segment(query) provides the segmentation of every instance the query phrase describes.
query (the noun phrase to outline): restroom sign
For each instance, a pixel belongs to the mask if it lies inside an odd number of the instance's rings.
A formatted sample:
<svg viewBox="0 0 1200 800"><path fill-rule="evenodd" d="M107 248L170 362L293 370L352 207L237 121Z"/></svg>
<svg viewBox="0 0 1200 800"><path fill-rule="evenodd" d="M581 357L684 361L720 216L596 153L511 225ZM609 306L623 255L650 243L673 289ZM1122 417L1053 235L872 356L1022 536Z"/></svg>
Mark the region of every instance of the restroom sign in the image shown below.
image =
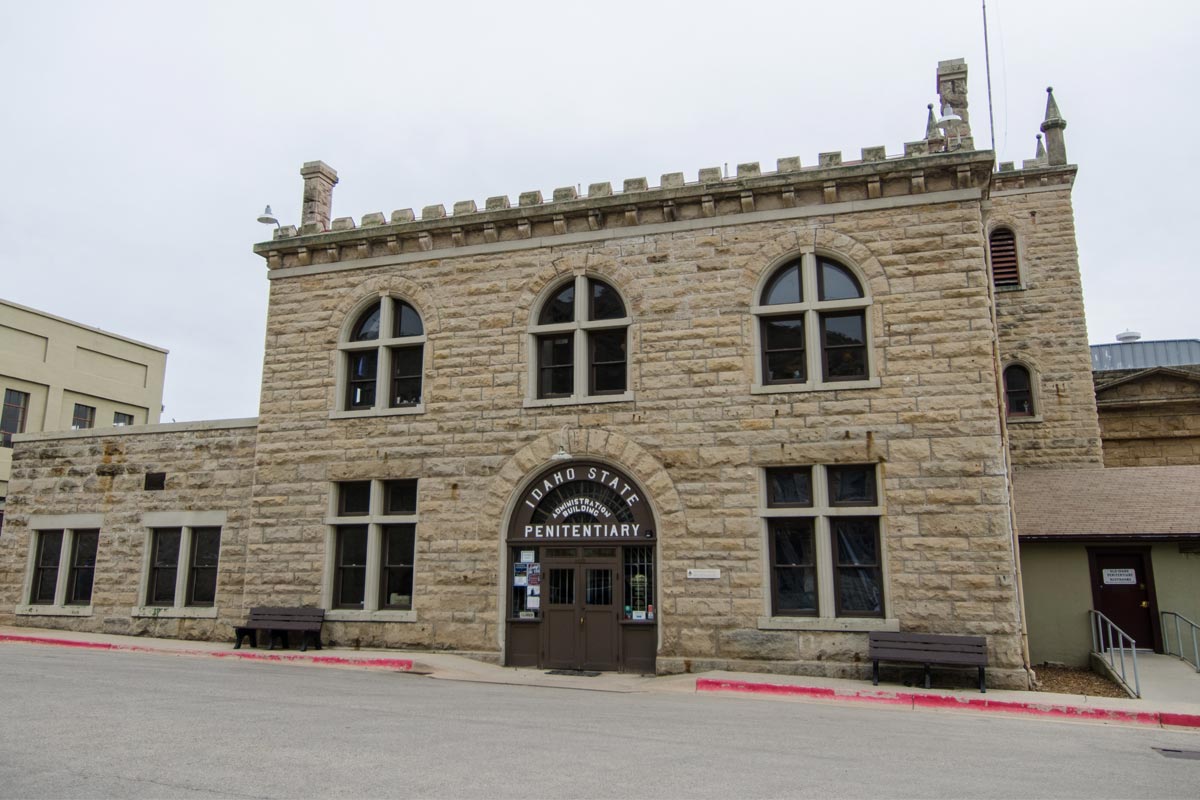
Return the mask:
<svg viewBox="0 0 1200 800"><path fill-rule="evenodd" d="M1136 569L1102 569L1103 583L1106 585L1137 585Z"/></svg>

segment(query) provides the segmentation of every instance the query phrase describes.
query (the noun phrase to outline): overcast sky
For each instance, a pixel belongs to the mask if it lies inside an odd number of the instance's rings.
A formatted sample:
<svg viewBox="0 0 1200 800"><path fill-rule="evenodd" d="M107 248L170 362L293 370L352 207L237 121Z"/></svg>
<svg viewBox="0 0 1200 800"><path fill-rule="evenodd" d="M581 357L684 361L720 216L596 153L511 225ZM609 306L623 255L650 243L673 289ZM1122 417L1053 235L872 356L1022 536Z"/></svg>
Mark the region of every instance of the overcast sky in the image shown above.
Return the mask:
<svg viewBox="0 0 1200 800"><path fill-rule="evenodd" d="M988 147L987 87L979 0L792 2L461 2L39 2L0 0L0 72L6 76L0 118L4 159L0 196L0 297L169 349L163 422L257 415L268 285L264 263L250 248L270 233L254 219L269 202L284 224L299 224L302 162L320 158L338 170L334 217L469 200L579 184L683 172L693 181L701 167L761 160L765 172L786 155L814 165L818 152L841 150L849 161L865 146L884 145L891 156L924 135L926 104L936 100L936 61L964 56L970 68L969 106L977 147ZM1081 167L1073 196L1091 340L1100 344L1129 326L1150 339L1199 338L1200 270L1193 252L1197 78L1200 74L1200 3L1187 1L988 0L998 160L1032 158L1049 84L1065 117L1068 158Z"/></svg>

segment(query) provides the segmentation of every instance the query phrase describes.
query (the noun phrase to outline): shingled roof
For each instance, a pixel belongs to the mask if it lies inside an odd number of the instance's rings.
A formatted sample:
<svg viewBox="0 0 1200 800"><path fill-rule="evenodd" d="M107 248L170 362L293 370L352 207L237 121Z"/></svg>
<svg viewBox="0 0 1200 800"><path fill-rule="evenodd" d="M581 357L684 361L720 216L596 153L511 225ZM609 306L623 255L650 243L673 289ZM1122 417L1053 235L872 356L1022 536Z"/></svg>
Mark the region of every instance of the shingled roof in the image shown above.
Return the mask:
<svg viewBox="0 0 1200 800"><path fill-rule="evenodd" d="M1022 539L1109 537L1170 538L1200 538L1200 465L1186 466L1056 470L1022 470L1014 474L1014 501L1019 534Z"/></svg>

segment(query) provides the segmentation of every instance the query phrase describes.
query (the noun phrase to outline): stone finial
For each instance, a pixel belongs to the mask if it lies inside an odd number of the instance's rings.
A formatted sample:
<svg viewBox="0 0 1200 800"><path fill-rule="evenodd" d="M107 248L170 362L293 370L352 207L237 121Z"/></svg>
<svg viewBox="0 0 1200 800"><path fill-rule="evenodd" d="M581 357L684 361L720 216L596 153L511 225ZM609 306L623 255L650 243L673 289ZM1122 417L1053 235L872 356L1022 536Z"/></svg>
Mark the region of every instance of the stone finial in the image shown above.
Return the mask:
<svg viewBox="0 0 1200 800"><path fill-rule="evenodd" d="M473 200L468 200L464 201L458 201L453 204L453 215L456 216L475 213L477 212L477 203Z"/></svg>
<svg viewBox="0 0 1200 800"><path fill-rule="evenodd" d="M625 179L623 183L623 192L627 193L639 191L645 191L648 187L648 183L645 177L633 178Z"/></svg>
<svg viewBox="0 0 1200 800"><path fill-rule="evenodd" d="M939 61L937 69L937 87L944 126L944 137L955 142L955 149L974 150L974 145L969 120L967 89L968 70L964 58ZM945 117L957 117L946 121Z"/></svg>
<svg viewBox="0 0 1200 800"><path fill-rule="evenodd" d="M506 195L496 196L487 198L485 205L486 210L489 211L501 210L510 208L510 198Z"/></svg>
<svg viewBox="0 0 1200 800"><path fill-rule="evenodd" d="M415 220L415 215L413 209L407 208L408 209L394 210L391 215L391 223L395 224L411 222Z"/></svg>
<svg viewBox="0 0 1200 800"><path fill-rule="evenodd" d="M300 173L304 180L301 226L316 224L323 230L329 229L332 206L332 191L338 180L336 171L322 161L314 161L303 164Z"/></svg>
<svg viewBox="0 0 1200 800"><path fill-rule="evenodd" d="M787 157L777 159L777 172L783 173L790 172L795 172L801 170L801 161L799 157Z"/></svg>
<svg viewBox="0 0 1200 800"><path fill-rule="evenodd" d="M736 173L738 178L756 177L761 175L761 170L759 162L738 163Z"/></svg>
<svg viewBox="0 0 1200 800"><path fill-rule="evenodd" d="M607 197L612 195L612 186L610 182L590 183L587 196L590 198Z"/></svg>
<svg viewBox="0 0 1200 800"><path fill-rule="evenodd" d="M941 138L941 133L938 125L938 121L933 109L933 103L927 105L928 112L927 115L927 121L925 137L928 140Z"/></svg>
<svg viewBox="0 0 1200 800"><path fill-rule="evenodd" d="M671 189L683 187L685 184L685 178L682 172L662 174L660 180L660 187L664 189Z"/></svg>
<svg viewBox="0 0 1200 800"><path fill-rule="evenodd" d="M842 161L842 155L840 151L819 153L819 166L824 167L832 167L841 165Z"/></svg>
<svg viewBox="0 0 1200 800"><path fill-rule="evenodd" d="M1036 134L1036 140L1035 159L1044 162L1046 159L1046 153L1042 139L1042 134Z"/></svg>
<svg viewBox="0 0 1200 800"><path fill-rule="evenodd" d="M572 186L567 186L554 189L552 197L554 202L568 201L577 199L578 193L576 187Z"/></svg>
<svg viewBox="0 0 1200 800"><path fill-rule="evenodd" d="M699 181L702 183L713 183L722 181L722 169L719 167L710 167L708 168L703 168L699 170Z"/></svg>
<svg viewBox="0 0 1200 800"><path fill-rule="evenodd" d="M540 190L520 193L518 200L520 206L534 206L543 204L543 197Z"/></svg>
<svg viewBox="0 0 1200 800"><path fill-rule="evenodd" d="M1046 138L1046 163L1051 166L1061 166L1067 164L1064 133L1067 124L1061 115L1054 97L1052 87L1047 87L1047 102L1045 118L1040 127Z"/></svg>

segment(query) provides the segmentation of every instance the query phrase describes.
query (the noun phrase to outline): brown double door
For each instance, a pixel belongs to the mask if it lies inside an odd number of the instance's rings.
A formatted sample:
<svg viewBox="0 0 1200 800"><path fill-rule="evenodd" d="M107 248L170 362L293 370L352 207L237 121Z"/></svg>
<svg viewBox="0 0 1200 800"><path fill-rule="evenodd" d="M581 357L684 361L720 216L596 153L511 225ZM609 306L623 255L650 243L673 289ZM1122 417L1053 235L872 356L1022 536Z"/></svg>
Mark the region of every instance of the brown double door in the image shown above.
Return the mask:
<svg viewBox="0 0 1200 800"><path fill-rule="evenodd" d="M544 667L554 669L615 670L620 668L620 645L621 573L618 547L563 548L563 555L555 555L555 548L546 548L542 569L543 593L542 602Z"/></svg>
<svg viewBox="0 0 1200 800"><path fill-rule="evenodd" d="M1159 650L1159 645L1155 622L1156 606L1148 552L1143 550L1123 549L1098 549L1089 550L1094 607L1135 640L1137 648ZM1110 644L1105 637L1102 647L1107 648Z"/></svg>

